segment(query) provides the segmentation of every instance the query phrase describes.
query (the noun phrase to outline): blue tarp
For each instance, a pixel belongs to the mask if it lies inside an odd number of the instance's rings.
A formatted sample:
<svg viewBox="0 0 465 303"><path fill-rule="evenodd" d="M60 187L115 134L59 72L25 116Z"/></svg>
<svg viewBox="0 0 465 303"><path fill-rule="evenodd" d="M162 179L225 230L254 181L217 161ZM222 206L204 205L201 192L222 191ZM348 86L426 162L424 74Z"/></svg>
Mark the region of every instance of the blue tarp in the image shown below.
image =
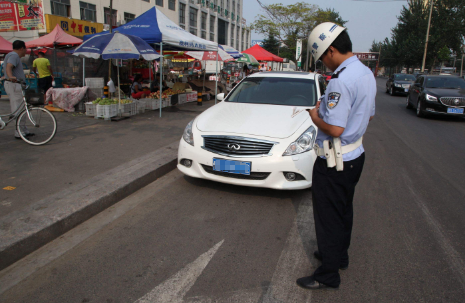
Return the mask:
<svg viewBox="0 0 465 303"><path fill-rule="evenodd" d="M158 43L162 41L162 34L158 25L156 8L153 7L132 21L113 30L123 34L136 36L141 38L145 41L150 44L154 43ZM96 36L108 33L109 32L103 32L95 34L84 36L84 41Z"/></svg>

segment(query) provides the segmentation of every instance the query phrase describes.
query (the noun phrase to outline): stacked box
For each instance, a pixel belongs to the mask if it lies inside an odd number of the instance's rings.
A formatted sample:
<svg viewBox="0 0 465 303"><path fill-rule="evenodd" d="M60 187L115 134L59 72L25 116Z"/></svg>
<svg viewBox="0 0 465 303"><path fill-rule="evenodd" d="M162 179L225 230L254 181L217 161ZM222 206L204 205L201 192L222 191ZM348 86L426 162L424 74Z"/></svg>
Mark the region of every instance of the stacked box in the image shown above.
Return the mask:
<svg viewBox="0 0 465 303"><path fill-rule="evenodd" d="M178 104L183 104L187 102L187 94L178 94Z"/></svg>
<svg viewBox="0 0 465 303"><path fill-rule="evenodd" d="M96 120L98 118L104 118L105 120L109 120L113 117L117 116L118 110L118 104L112 104L110 105L97 105L97 115L95 116Z"/></svg>
<svg viewBox="0 0 465 303"><path fill-rule="evenodd" d="M196 91L192 91L194 92L186 93L186 96L187 102L193 102L197 101L197 93Z"/></svg>
<svg viewBox="0 0 465 303"><path fill-rule="evenodd" d="M136 102L131 102L133 103L121 104L121 108L120 108L122 116L132 116L137 114L138 113L137 104Z"/></svg>
<svg viewBox="0 0 465 303"><path fill-rule="evenodd" d="M92 88L103 89L105 85L103 76L99 78L86 78L85 81L87 87Z"/></svg>
<svg viewBox="0 0 465 303"><path fill-rule="evenodd" d="M96 106L97 108L97 104L93 104L92 102L86 102L85 105L86 112L86 116L96 116L97 111Z"/></svg>
<svg viewBox="0 0 465 303"><path fill-rule="evenodd" d="M134 103L136 103L137 107L137 111L139 114L144 113L145 113L146 107L146 102L143 100L135 100Z"/></svg>

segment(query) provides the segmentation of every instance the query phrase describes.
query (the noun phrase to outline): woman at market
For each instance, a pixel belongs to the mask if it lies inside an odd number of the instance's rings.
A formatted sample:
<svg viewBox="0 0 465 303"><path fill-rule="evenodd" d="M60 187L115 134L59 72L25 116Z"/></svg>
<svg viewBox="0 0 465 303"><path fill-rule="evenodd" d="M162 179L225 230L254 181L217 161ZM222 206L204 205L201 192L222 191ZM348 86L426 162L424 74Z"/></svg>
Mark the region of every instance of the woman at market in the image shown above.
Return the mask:
<svg viewBox="0 0 465 303"><path fill-rule="evenodd" d="M143 89L141 84L138 82L141 81L142 77L140 74L136 74L134 78L133 85L132 83L131 90L131 94L132 98L137 99L145 98L146 96L146 94Z"/></svg>
<svg viewBox="0 0 465 303"><path fill-rule="evenodd" d="M157 78L153 80L150 86L150 91L152 92L156 92L160 90L159 88L160 84L160 74L157 74L156 77ZM169 88L165 80L163 80L162 84L163 86L162 91L163 91Z"/></svg>

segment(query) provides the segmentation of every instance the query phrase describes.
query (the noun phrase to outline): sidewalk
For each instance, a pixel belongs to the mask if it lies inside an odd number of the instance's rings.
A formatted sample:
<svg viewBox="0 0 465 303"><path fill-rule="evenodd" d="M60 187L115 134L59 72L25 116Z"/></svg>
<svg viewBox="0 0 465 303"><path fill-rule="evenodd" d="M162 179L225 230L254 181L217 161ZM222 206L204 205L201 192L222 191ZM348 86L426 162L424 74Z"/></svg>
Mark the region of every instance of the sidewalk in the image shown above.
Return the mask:
<svg viewBox="0 0 465 303"><path fill-rule="evenodd" d="M170 145L177 149L177 143L181 138L185 126L201 112L214 105L214 101L208 101L198 107L195 102L181 105L164 110L160 119L158 111L151 111L117 122L97 120L82 113L54 113L58 123L58 132L54 139L44 146L36 147L14 138L14 125L10 124L0 133L0 209L0 234L11 234L12 218L28 220L27 211L39 211L44 207L34 208L37 201L56 200L56 196L68 192L70 197L85 186L99 186L100 178L112 186L119 182L118 177L113 175L111 182L104 173L123 166L128 163L137 163L137 160L150 161L147 156L154 158L157 150ZM134 174L134 170L121 176L121 186L130 185L128 174ZM0 113L8 113L9 101L0 101ZM125 174L123 168L115 174ZM14 190L5 190L4 187L14 187ZM132 164L131 170L137 164Z"/></svg>

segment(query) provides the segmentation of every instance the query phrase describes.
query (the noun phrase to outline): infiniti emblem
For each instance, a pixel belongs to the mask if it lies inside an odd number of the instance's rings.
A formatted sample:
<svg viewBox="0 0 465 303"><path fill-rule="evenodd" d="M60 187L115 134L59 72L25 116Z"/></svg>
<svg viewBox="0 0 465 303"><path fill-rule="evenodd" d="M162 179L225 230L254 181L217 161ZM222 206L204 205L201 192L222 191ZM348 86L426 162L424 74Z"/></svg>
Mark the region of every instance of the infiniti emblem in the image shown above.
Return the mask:
<svg viewBox="0 0 465 303"><path fill-rule="evenodd" d="M454 101L455 105L459 105L460 101L459 99L455 99Z"/></svg>
<svg viewBox="0 0 465 303"><path fill-rule="evenodd" d="M241 146L238 144L228 144L228 148L230 151L237 150L235 151L240 150Z"/></svg>

